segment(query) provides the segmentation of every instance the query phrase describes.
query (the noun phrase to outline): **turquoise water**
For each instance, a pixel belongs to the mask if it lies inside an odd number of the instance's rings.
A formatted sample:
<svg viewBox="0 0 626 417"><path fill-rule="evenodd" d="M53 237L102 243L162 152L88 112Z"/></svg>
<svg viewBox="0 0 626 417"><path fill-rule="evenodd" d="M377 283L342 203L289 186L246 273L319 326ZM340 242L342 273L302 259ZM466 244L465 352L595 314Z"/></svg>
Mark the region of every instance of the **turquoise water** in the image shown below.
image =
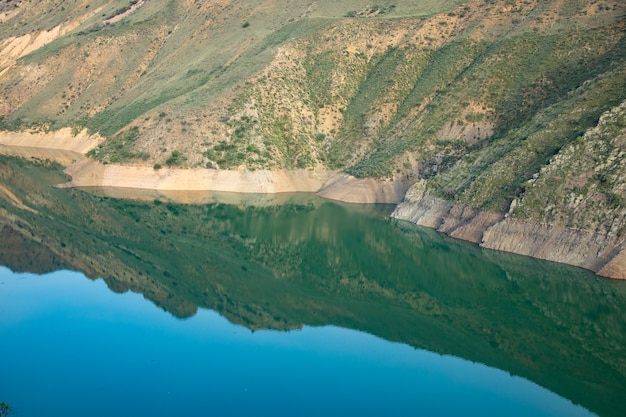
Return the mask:
<svg viewBox="0 0 626 417"><path fill-rule="evenodd" d="M282 415L313 416L378 415L585 416L591 413L527 380L481 364L384 340L361 332L332 326L308 327L293 331L252 331L230 323L212 310L200 310L192 319L178 320L134 293L116 294L110 292L102 280L89 281L81 273L61 271L46 275L14 274L5 268L0 268L0 332L3 342L0 347L3 370L0 391L20 416L151 416Z"/></svg>
<svg viewBox="0 0 626 417"><path fill-rule="evenodd" d="M281 196L275 199L250 196L182 196L199 204L178 204L167 196L137 193L134 200L112 198L109 190L90 192L53 188L49 185L68 181L57 166L0 156L0 400L10 404L19 416L228 416L385 415L570 416L594 414L604 417L626 416L626 285L601 279L582 269L482 249L403 222L390 220L390 207L339 204L309 195Z"/></svg>

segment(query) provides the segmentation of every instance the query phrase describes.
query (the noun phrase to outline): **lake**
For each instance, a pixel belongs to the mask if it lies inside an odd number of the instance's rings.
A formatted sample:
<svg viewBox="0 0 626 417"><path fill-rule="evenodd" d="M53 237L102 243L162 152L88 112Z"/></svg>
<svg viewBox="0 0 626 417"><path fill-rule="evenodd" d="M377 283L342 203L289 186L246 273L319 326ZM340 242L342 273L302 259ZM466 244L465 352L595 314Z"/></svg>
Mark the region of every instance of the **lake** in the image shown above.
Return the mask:
<svg viewBox="0 0 626 417"><path fill-rule="evenodd" d="M0 295L0 400L12 405L16 416L337 415L626 416L626 287L623 283L600 279L581 269L483 249L388 217L391 207L348 205L322 200L310 195L268 196L193 196L197 204L179 204L177 197L138 193L131 199L114 198L112 190L68 190L49 187L66 181L58 166L0 156Z"/></svg>

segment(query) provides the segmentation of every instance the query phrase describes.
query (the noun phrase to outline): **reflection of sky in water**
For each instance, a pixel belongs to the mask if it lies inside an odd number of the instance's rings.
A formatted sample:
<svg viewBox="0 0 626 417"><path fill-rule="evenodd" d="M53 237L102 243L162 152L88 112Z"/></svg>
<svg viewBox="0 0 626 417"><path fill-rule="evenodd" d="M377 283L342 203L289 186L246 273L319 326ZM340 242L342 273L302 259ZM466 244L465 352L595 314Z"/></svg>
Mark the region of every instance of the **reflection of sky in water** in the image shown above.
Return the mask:
<svg viewBox="0 0 626 417"><path fill-rule="evenodd" d="M276 415L302 416L391 415L564 416L591 415L586 411L528 381L482 365L385 341L364 333L332 327L310 328L290 332L254 331L231 324L213 311L200 310L192 319L178 320L136 294L117 295L109 291L102 280L91 282L78 273L63 271L40 277L28 274L14 274L0 266L0 355L3 367L0 382L0 401L6 401L16 409L16 416L155 416Z"/></svg>

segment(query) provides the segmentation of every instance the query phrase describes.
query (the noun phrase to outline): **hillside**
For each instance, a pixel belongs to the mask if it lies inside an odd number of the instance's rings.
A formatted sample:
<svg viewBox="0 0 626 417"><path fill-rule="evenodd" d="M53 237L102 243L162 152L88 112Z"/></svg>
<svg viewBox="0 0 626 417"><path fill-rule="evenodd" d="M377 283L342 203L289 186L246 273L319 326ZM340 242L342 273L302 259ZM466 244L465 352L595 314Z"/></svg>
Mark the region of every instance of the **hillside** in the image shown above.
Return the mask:
<svg viewBox="0 0 626 417"><path fill-rule="evenodd" d="M396 189L410 192L397 215L488 246L581 265L599 272L622 250L626 225L626 177L622 172L626 78L626 3L618 0L456 0L392 1L376 4L366 1L175 1L171 0L38 2L10 0L0 4L0 130L55 130L70 126L76 134L85 128L107 139L89 154L104 163L258 170L324 169L400 184ZM520 234L520 224L541 224L547 237L560 230L557 254L543 256L510 240ZM604 238L589 262L565 258L563 242L571 240L568 230L585 231L587 238L577 239L581 252L588 239ZM626 251L622 261L606 270L608 276L626 277ZM453 218L454 228L440 225L453 209L466 212ZM436 221L421 219L417 212L439 210ZM501 234L487 232L507 216ZM530 246L539 231L527 237Z"/></svg>

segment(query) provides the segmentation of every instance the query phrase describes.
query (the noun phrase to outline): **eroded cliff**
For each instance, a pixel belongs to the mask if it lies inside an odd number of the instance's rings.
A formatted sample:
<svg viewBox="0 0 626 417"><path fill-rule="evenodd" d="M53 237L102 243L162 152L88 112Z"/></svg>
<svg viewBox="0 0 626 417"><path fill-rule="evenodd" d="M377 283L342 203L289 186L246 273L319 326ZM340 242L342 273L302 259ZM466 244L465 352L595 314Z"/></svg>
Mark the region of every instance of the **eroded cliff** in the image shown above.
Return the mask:
<svg viewBox="0 0 626 417"><path fill-rule="evenodd" d="M507 213L482 210L432 196L428 181L420 181L413 186L393 214L397 218L434 228L451 236L475 242L485 247L584 267L606 277L626 279L626 209L623 196L626 189L626 166L622 163L626 150L626 101L602 115L598 125L561 150L525 184L518 197L513 199Z"/></svg>

